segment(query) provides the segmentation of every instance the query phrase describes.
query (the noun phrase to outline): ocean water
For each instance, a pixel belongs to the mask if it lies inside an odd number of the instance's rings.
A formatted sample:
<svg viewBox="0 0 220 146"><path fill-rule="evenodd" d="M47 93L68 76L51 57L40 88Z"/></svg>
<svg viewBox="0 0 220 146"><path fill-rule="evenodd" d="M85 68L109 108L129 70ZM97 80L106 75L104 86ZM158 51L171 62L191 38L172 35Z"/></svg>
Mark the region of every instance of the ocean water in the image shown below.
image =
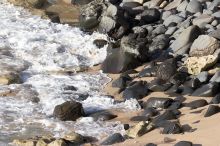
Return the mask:
<svg viewBox="0 0 220 146"><path fill-rule="evenodd" d="M86 68L101 63L105 58L107 53L106 50L107 46L100 49L93 44L94 39L103 39L107 40L107 36L95 32L90 35L84 33L77 28L74 28L67 25L56 24L42 19L38 16L33 16L27 11L20 7L16 7L8 3L4 0L0 0L0 74L7 73L8 70L12 70L19 71L22 84L0 85L0 145L6 145L11 142L14 138L24 138L43 135L47 134L59 137L72 131L88 136L93 136L98 138L104 135L108 135L117 132L124 133L123 125L119 122L111 122L95 121L90 117L84 117L74 122L65 122L52 118L53 110L55 106L69 100L75 100L81 102L86 113L90 113L106 109L113 108L123 110L139 110L140 106L136 100L130 100L123 102L118 102L101 92L104 85L108 83L111 79L101 72L93 73L75 73L80 68ZM39 103L34 103L32 99L39 99ZM70 75L62 74L68 71L72 71ZM71 86L77 89L78 90L71 90Z"/></svg>

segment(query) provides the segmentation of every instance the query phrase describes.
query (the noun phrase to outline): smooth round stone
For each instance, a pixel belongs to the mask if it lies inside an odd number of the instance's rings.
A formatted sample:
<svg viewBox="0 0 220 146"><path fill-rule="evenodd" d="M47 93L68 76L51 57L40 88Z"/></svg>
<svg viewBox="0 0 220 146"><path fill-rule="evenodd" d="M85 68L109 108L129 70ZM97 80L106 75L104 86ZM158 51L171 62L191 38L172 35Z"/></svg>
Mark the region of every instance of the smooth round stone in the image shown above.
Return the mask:
<svg viewBox="0 0 220 146"><path fill-rule="evenodd" d="M133 84L125 89L123 92L123 98L126 99L131 99L135 98L136 99L140 99L147 95L148 93L148 88L145 82L141 81L137 82L133 82Z"/></svg>
<svg viewBox="0 0 220 146"><path fill-rule="evenodd" d="M219 112L220 112L220 107L216 105L210 105L207 110L204 116L205 117L209 117Z"/></svg>
<svg viewBox="0 0 220 146"><path fill-rule="evenodd" d="M169 17L164 20L163 24L166 26L168 26L172 23L177 23L177 24L182 22L183 20L184 22L184 18L181 17L176 15L170 15Z"/></svg>
<svg viewBox="0 0 220 146"><path fill-rule="evenodd" d="M177 143L173 146L193 146L192 142L186 141L181 141Z"/></svg>
<svg viewBox="0 0 220 146"><path fill-rule="evenodd" d="M153 117L157 115L158 115L159 112L154 108L144 108L144 111L142 113L143 116L149 117Z"/></svg>
<svg viewBox="0 0 220 146"><path fill-rule="evenodd" d="M170 35L172 35L177 29L177 27L169 27L167 31L166 30L165 34Z"/></svg>
<svg viewBox="0 0 220 146"><path fill-rule="evenodd" d="M182 133L182 129L180 125L180 124L173 122L169 122L171 123L166 124L162 132L162 134L177 134Z"/></svg>
<svg viewBox="0 0 220 146"><path fill-rule="evenodd" d="M125 141L124 137L119 133L113 133L115 134L111 135L104 140L101 144L102 145L111 145L117 143L119 143Z"/></svg>
<svg viewBox="0 0 220 146"><path fill-rule="evenodd" d="M215 19L214 19L211 24L212 26L216 27L219 23L219 21Z"/></svg>
<svg viewBox="0 0 220 146"><path fill-rule="evenodd" d="M144 146L157 146L157 145L153 143L149 143Z"/></svg>
<svg viewBox="0 0 220 146"><path fill-rule="evenodd" d="M151 119L149 117L145 116L135 116L130 119L132 121L149 121Z"/></svg>
<svg viewBox="0 0 220 146"><path fill-rule="evenodd" d="M191 0L187 6L186 11L188 11L192 13L202 12L202 6L200 2L196 0Z"/></svg>
<svg viewBox="0 0 220 146"><path fill-rule="evenodd" d="M172 98L155 97L152 97L148 99L145 104L145 107L150 108L161 108L165 109L167 108L172 104L173 100Z"/></svg>
<svg viewBox="0 0 220 146"><path fill-rule="evenodd" d="M195 100L186 104L186 106L192 108L190 109L194 109L202 107L208 105L208 102L206 100L202 99L197 99L199 100Z"/></svg>

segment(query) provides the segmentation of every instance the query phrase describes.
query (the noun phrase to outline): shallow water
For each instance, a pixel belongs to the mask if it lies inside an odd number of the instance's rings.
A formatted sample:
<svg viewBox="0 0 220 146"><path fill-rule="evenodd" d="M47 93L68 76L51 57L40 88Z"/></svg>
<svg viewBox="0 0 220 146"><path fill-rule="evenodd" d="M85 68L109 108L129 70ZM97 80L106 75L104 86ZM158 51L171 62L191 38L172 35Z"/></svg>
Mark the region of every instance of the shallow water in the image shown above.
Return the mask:
<svg viewBox="0 0 220 146"><path fill-rule="evenodd" d="M100 72L96 73L77 73L69 75L61 74L62 72L69 71L73 72L83 67L90 67L103 61L106 56L106 46L100 49L93 45L94 39L108 39L105 35L97 33L91 35L85 34L77 28L72 28L67 25L55 24L47 20L44 20L37 16L34 16L22 8L11 5L4 0L0 0L0 61L0 66L5 66L14 70L19 70L22 84L0 85L0 95L5 95L0 97L0 145L6 144L10 142L15 138L24 138L49 134L58 137L70 132L75 131L84 135L90 136L94 136L98 138L104 135L108 135L115 132L124 132L123 125L118 122L111 122L95 121L91 118L87 117L82 118L75 122L64 122L54 119L52 115L55 106L69 100L76 100L82 103L86 113L89 113L105 109L113 108L131 110L136 110L140 108L136 100L127 101L120 103L116 102L111 98L101 93L102 87L111 80L104 74ZM38 103L31 102L36 98L40 100ZM71 90L71 86L78 90ZM1 53L6 50L8 53Z"/></svg>

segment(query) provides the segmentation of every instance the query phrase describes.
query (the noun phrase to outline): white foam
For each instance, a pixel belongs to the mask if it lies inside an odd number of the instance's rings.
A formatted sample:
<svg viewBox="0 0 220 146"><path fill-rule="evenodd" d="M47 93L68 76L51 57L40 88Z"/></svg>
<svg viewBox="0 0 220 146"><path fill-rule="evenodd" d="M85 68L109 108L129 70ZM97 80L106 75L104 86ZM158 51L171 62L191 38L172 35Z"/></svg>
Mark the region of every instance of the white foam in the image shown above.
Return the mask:
<svg viewBox="0 0 220 146"><path fill-rule="evenodd" d="M79 67L88 67L102 62L106 56L106 46L100 49L93 44L94 39L107 39L106 35L95 33L91 35L84 34L77 28L73 28L67 25L56 24L52 23L48 20L44 20L37 16L32 15L21 7L15 7L4 0L0 0L0 47L10 48L9 50L12 55L19 60L28 62L29 66L22 74L23 84L21 85L0 86L0 93L13 91L17 95L6 97L0 97L0 142L8 142L15 137L21 137L38 135L48 133L58 136L62 134L68 133L69 130L78 132L85 135L98 137L102 135L108 135L117 132L124 133L123 126L120 122L112 122L94 121L90 118L83 118L75 122L63 122L52 118L53 110L55 106L69 100L76 100L82 103L85 110L88 113L105 109L117 108L129 110L136 110L141 108L136 100L131 100L119 103L108 97L100 93L103 86L111 80L105 74L99 73L88 74L82 73L69 76L65 75L52 75L51 72L69 70L73 71ZM32 103L29 98L36 89L40 102L38 103ZM69 86L73 86L78 90L65 90ZM10 62L14 65L17 63Z"/></svg>

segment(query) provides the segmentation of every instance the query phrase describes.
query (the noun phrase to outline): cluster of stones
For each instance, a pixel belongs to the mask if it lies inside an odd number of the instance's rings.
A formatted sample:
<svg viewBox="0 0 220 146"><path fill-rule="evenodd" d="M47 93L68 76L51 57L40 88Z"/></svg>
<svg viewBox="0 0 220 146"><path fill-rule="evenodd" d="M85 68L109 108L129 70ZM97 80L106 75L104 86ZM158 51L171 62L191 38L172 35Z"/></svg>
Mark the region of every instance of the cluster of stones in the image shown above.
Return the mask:
<svg viewBox="0 0 220 146"><path fill-rule="evenodd" d="M17 146L71 146L77 146L85 142L85 138L81 135L76 133L72 133L67 135L66 135L62 138L56 138L48 136L46 137L37 137L29 139L24 140L18 139L16 139L12 142Z"/></svg>
<svg viewBox="0 0 220 146"><path fill-rule="evenodd" d="M120 77L112 82L112 87L117 88L119 92L125 100L130 99L137 99L141 104L144 111L142 115L134 117L130 120L141 121L136 125L128 129L125 137L134 138L149 132L156 128L162 128L162 134L176 134L186 132L186 125L181 125L178 119L181 115L180 108L185 107L192 109L208 106L203 117L209 117L219 112L219 106L214 104L219 104L220 70L219 71L220 31L220 14L219 10L220 0L211 1L195 0L188 1L186 0L175 0L171 1L157 0L146 1L144 0L111 0L107 1L101 0L96 0L84 6L81 11L81 17L80 21L81 27L85 30L96 30L108 34L110 38L114 39L114 42L110 42L108 48L108 55L102 66L102 70L106 73L121 73ZM149 98L146 102L141 100L152 92L164 92L171 95L174 94L185 96L212 97L211 103L204 99L198 99L191 102L185 102L185 97L179 98L171 97L167 98L161 97L155 97ZM138 66L142 65L146 62L145 68L139 72L134 69ZM147 77L152 77L155 79L148 83L143 79ZM121 136L118 136L122 140Z"/></svg>

